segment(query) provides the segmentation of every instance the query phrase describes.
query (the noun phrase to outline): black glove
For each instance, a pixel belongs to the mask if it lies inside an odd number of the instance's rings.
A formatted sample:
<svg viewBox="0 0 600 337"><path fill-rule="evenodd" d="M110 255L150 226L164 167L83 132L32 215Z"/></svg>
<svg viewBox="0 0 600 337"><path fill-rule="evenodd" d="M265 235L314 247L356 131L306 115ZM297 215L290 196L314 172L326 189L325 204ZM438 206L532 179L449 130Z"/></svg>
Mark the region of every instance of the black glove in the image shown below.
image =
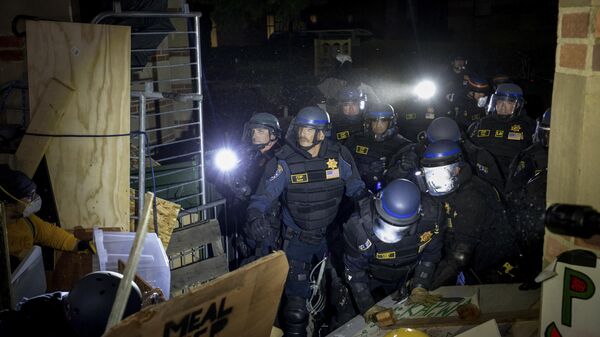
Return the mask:
<svg viewBox="0 0 600 337"><path fill-rule="evenodd" d="M401 157L400 164L401 168L405 171L408 172L412 172L416 170L418 166L418 157L416 153L412 151L408 151L404 153L403 153Z"/></svg>
<svg viewBox="0 0 600 337"><path fill-rule="evenodd" d="M248 212L248 222L245 228L245 232L248 237L249 238L256 241L262 241L267 238L272 236L272 229L264 214L263 214L256 210L250 209Z"/></svg>
<svg viewBox="0 0 600 337"><path fill-rule="evenodd" d="M382 160L380 159L369 164L369 170L371 173L375 173L380 174L384 172L385 168L385 160Z"/></svg>

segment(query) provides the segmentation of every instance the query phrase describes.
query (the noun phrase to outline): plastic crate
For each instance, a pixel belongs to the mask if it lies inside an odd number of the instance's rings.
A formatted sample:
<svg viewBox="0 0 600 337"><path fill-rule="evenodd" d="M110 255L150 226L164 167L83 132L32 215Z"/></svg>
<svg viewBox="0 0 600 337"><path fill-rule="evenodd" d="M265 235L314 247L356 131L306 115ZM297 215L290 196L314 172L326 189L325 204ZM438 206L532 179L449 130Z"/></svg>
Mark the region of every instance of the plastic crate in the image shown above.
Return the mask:
<svg viewBox="0 0 600 337"><path fill-rule="evenodd" d="M154 287L160 288L168 300L170 293L171 275L167 256L161 242L155 233L148 233L146 237L136 272L146 281ZM106 270L118 272L118 259L128 263L129 256L135 236L134 232L105 232L95 227L94 232L94 239L97 251L99 270Z"/></svg>

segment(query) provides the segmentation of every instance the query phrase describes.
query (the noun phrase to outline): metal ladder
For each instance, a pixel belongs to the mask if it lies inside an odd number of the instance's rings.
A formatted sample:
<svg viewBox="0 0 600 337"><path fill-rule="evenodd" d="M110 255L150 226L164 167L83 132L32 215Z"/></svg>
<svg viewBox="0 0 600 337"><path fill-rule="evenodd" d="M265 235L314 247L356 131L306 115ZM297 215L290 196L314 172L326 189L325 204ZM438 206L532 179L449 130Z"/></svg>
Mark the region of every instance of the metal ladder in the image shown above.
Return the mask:
<svg viewBox="0 0 600 337"><path fill-rule="evenodd" d="M219 227L216 220L219 210L225 208L225 199L207 204L204 164L203 116L202 109L202 72L200 42L200 12L190 12L187 4L183 3L179 12L123 12L116 1L112 12L100 13L91 23L114 22L118 20L145 19L167 19L175 29L168 31L132 31L132 39L165 36L157 48L132 48L131 53L152 53L149 61L143 66L132 67L132 78L131 87L132 101L131 126L136 136L132 136L131 176L132 186L137 185L136 203L137 207L133 218L138 220L144 204L144 193L153 189L153 181L156 196L183 206L178 218L179 225L174 231L167 251L172 272L172 294L187 290L190 286L203 282L227 272L228 251L223 249ZM150 166L152 177L147 173Z"/></svg>

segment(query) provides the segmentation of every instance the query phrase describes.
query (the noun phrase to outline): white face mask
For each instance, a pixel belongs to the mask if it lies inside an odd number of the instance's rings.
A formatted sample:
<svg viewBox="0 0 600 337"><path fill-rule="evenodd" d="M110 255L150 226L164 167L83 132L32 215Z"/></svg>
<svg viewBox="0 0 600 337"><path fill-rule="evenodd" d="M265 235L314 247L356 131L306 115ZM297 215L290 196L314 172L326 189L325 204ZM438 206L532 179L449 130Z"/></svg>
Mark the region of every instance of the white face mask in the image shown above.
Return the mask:
<svg viewBox="0 0 600 337"><path fill-rule="evenodd" d="M428 193L433 196L438 196L447 194L453 191L457 186L455 174L458 163L453 163L453 164L437 167L424 167L423 171L428 189Z"/></svg>
<svg viewBox="0 0 600 337"><path fill-rule="evenodd" d="M390 224L386 222L382 219L378 217L374 218L374 223L373 230L375 235L382 241L386 243L395 243L401 240L405 236L409 233L409 229L412 228L412 225L406 226L395 226Z"/></svg>
<svg viewBox="0 0 600 337"><path fill-rule="evenodd" d="M480 108L482 108L486 106L488 98L487 96L483 96L485 97L480 97L477 102L477 106Z"/></svg>
<svg viewBox="0 0 600 337"><path fill-rule="evenodd" d="M37 212L41 209L42 204L42 200L40 196L36 194L35 198L30 202L27 205L23 211L23 217L28 217Z"/></svg>

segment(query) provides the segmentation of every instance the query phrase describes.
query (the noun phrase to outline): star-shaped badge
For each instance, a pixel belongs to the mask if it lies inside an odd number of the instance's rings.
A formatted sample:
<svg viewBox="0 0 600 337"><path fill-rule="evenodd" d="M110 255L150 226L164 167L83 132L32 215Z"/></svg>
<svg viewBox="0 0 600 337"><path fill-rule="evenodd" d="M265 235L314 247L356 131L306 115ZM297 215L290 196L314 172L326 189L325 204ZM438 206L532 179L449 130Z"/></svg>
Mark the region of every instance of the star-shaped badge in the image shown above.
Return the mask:
<svg viewBox="0 0 600 337"><path fill-rule="evenodd" d="M332 169L337 169L338 165L338 163L335 159L331 158L326 162L326 164L328 169L334 170Z"/></svg>

